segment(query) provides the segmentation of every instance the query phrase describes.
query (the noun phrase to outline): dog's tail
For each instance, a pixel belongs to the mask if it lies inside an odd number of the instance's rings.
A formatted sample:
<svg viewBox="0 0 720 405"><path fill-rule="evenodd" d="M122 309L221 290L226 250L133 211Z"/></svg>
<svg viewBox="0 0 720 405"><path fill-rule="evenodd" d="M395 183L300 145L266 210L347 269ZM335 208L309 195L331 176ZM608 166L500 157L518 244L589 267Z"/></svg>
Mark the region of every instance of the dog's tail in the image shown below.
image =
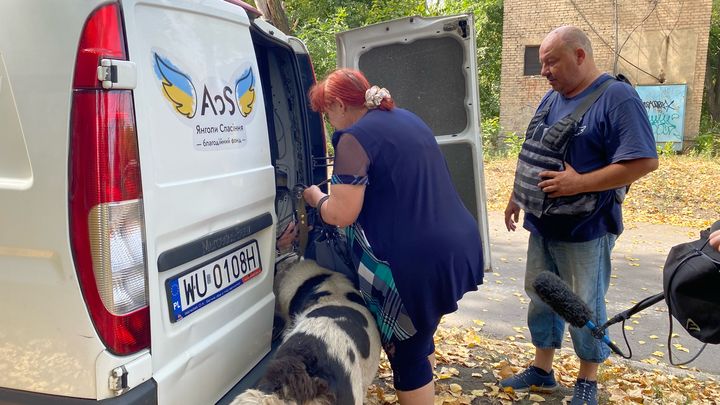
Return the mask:
<svg viewBox="0 0 720 405"><path fill-rule="evenodd" d="M285 356L272 360L269 364L265 374L258 387L261 391L275 394L287 404L310 405L334 405L336 396L330 389L325 379L309 375L306 365L301 356ZM275 403L267 403L270 405Z"/></svg>

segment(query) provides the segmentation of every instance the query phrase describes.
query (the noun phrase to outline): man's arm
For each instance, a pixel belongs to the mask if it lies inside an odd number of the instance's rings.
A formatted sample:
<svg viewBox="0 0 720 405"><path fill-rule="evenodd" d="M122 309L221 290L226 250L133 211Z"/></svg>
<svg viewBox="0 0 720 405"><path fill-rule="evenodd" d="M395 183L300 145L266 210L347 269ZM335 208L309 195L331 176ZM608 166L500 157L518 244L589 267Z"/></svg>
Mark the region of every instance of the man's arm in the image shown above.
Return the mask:
<svg viewBox="0 0 720 405"><path fill-rule="evenodd" d="M539 176L544 179L537 185L552 198L590 192L598 192L618 188L630 184L658 168L658 158L641 158L614 163L597 170L587 173L579 174L566 162L564 171L542 171Z"/></svg>

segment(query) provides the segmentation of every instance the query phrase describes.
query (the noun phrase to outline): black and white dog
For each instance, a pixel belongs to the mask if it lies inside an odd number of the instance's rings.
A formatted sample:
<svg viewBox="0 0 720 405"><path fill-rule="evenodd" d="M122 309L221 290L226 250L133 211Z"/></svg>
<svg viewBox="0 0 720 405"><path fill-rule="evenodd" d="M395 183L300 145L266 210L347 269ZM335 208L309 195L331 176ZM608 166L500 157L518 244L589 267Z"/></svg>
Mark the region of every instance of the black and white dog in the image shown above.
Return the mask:
<svg viewBox="0 0 720 405"><path fill-rule="evenodd" d="M268 405L362 405L367 388L377 373L381 345L378 331L375 322L359 294L348 279L343 275L321 267L311 260L303 260L286 269L279 269L275 277L276 312L289 323L282 342L256 389L249 390L235 398L231 405L263 404Z"/></svg>

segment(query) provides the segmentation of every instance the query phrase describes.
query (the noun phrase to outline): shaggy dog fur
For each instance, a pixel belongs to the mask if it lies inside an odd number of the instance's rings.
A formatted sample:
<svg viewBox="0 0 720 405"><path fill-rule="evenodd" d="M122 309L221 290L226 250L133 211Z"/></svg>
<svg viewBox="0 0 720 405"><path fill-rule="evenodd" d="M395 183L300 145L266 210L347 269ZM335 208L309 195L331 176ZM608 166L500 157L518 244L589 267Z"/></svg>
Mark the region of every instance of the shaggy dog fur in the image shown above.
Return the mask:
<svg viewBox="0 0 720 405"><path fill-rule="evenodd" d="M377 373L381 344L375 321L364 305L362 298L346 277L319 266L313 260L303 260L285 270L279 269L275 279L276 309L277 315L287 321L289 325L282 342L256 389L249 390L235 398L231 405L265 404L270 405L362 405L367 388Z"/></svg>

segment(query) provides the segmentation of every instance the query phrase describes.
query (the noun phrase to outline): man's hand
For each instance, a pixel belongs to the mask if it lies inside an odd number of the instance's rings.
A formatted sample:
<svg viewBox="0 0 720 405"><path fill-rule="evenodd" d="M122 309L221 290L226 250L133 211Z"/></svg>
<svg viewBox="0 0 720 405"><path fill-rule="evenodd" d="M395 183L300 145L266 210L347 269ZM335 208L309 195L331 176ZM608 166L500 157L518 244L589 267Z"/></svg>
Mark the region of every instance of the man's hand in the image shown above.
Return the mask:
<svg viewBox="0 0 720 405"><path fill-rule="evenodd" d="M516 225L519 219L520 207L513 201L512 194L504 212L505 221L506 227L508 231L516 231Z"/></svg>
<svg viewBox="0 0 720 405"><path fill-rule="evenodd" d="M291 221L286 227L283 231L281 235L277 238L276 245L277 250L281 252L285 252L291 249L298 235L298 228L295 223L295 221Z"/></svg>
<svg viewBox="0 0 720 405"><path fill-rule="evenodd" d="M583 192L582 185L582 175L578 173L569 163L565 162L565 171L545 171L538 173L542 180L538 185L542 191L546 193L553 198L578 194Z"/></svg>
<svg viewBox="0 0 720 405"><path fill-rule="evenodd" d="M720 251L720 230L715 230L717 231L712 232L709 237L709 244L717 250Z"/></svg>
<svg viewBox="0 0 720 405"><path fill-rule="evenodd" d="M539 173L541 180L538 184L539 188L553 198L564 196L576 195L582 193L610 190L628 185L657 168L659 163L657 158L640 158L610 164L594 171L579 174L571 165L565 162L565 171L544 171Z"/></svg>

